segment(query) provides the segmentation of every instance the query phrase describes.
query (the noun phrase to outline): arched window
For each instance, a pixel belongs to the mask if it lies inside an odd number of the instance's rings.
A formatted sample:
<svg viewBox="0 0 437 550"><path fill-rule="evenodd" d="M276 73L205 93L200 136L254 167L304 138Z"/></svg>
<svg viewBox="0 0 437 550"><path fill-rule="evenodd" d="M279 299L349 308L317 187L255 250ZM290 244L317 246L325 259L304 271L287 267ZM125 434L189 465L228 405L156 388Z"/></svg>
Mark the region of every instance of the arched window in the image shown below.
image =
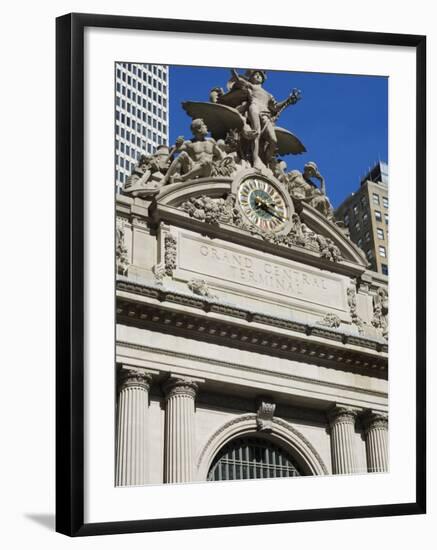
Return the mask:
<svg viewBox="0 0 437 550"><path fill-rule="evenodd" d="M216 481L286 477L293 477L304 475L299 469L292 457L283 449L270 441L254 437L245 437L231 441L221 449L213 461L208 474L207 481Z"/></svg>

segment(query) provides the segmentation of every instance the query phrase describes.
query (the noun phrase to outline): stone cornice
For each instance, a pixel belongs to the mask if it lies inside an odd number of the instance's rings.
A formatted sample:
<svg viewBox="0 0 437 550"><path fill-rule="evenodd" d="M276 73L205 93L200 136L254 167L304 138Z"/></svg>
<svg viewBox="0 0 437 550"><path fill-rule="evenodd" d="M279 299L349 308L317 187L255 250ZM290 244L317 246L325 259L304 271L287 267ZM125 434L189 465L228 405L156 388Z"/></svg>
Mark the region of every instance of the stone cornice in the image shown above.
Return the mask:
<svg viewBox="0 0 437 550"><path fill-rule="evenodd" d="M164 357L170 357L192 361L198 363L204 363L229 369L238 369L250 373L255 373L261 375L273 375L281 379L302 383L314 382L314 379L281 372L272 372L271 370L250 366L212 359L178 351L136 344L124 341L117 341L117 345L130 349L142 351L149 353L156 353ZM324 387L331 388L341 391L346 391L351 390L351 386L344 385L317 379L317 384ZM387 393L363 388L359 388L357 391L362 394L380 398L387 398Z"/></svg>
<svg viewBox="0 0 437 550"><path fill-rule="evenodd" d="M155 285L148 285L118 280L117 285L117 319L128 324L152 326L157 329L161 326L164 332L171 330L193 337L212 340L228 345L233 342L240 347L248 347L264 353L283 355L297 355L302 359L332 362L356 372L362 370L371 372L387 373L387 346L381 342L323 327L308 325L299 322L266 315L257 314L252 311L226 304L219 303L205 297L187 295L163 289ZM153 300L137 300L136 296L146 297ZM220 314L220 319L212 317L210 313ZM183 305L183 310L176 308ZM168 307L162 307L166 302ZM222 317L229 317L228 321Z"/></svg>

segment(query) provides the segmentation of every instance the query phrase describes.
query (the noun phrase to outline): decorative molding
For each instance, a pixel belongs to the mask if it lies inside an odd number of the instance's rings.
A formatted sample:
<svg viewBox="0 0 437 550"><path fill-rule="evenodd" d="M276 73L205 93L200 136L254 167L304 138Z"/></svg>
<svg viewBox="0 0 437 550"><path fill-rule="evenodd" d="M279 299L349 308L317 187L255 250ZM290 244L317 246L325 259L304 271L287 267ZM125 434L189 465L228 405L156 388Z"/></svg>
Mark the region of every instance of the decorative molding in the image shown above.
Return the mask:
<svg viewBox="0 0 437 550"><path fill-rule="evenodd" d="M377 429L381 429L388 430L388 414L380 412L368 411L363 415L362 420L363 425L366 434L371 430Z"/></svg>
<svg viewBox="0 0 437 550"><path fill-rule="evenodd" d="M386 340L388 340L389 320L389 304L388 293L387 288L379 287L376 294L373 298L373 318L371 322L374 327L379 330L379 331Z"/></svg>
<svg viewBox="0 0 437 550"><path fill-rule="evenodd" d="M323 470L323 472L326 476L329 473L324 463L322 458L316 449L308 439L299 431L295 428L288 422L280 418L274 418L273 421L274 424L277 424L285 428L293 433L302 440L316 458Z"/></svg>
<svg viewBox="0 0 437 550"><path fill-rule="evenodd" d="M290 230L286 235L265 231L246 221L236 204L236 196L230 192L225 198L214 198L204 195L191 197L181 204L180 208L192 218L205 223L218 225L223 224L232 225L249 234L280 246L289 248L295 246L305 248L317 253L322 258L334 262L342 262L343 258L340 250L333 240L314 232L304 223L296 212L291 215L292 224Z"/></svg>
<svg viewBox="0 0 437 550"><path fill-rule="evenodd" d="M164 277L167 276L171 277L177 266L177 239L171 232L165 232L164 237L164 247L163 260L159 263L153 266L152 270L155 276L156 282L158 285L162 285ZM163 231L169 227L163 225L162 228Z"/></svg>
<svg viewBox="0 0 437 550"><path fill-rule="evenodd" d="M155 277L156 283L160 285L164 284L163 283L163 280L166 274L166 268L164 263L160 263L153 266L152 271Z"/></svg>
<svg viewBox="0 0 437 550"><path fill-rule="evenodd" d="M224 424L217 429L209 438L203 448L198 458L197 467L200 466L207 451L215 439L219 436L229 428L237 424L243 423L246 421L255 420L257 416L253 413L248 413L246 414L237 416Z"/></svg>
<svg viewBox="0 0 437 550"><path fill-rule="evenodd" d="M167 400L177 395L181 395L195 399L198 389L198 384L194 381L188 378L182 377L177 377L171 376L163 385L163 389L165 396Z"/></svg>
<svg viewBox="0 0 437 550"><path fill-rule="evenodd" d="M318 325L312 325L271 315L262 314L245 308L223 303L217 303L215 298L203 296L194 296L166 289L156 285L152 286L123 279L118 279L116 285L117 289L159 300L160 304L165 301L200 309L206 312L212 311L233 317L253 323L276 327L294 332L309 335L313 335L344 344L351 344L376 351L386 353L388 349L386 342L382 339L374 339L322 327ZM117 312L133 318L138 317L145 320L150 318L143 309L149 308L153 309L152 305L129 302L123 303L119 296L117 302ZM223 336L228 338L237 339L239 330L235 326L229 327L221 320L219 333L226 330ZM294 351L285 341L276 340L275 348ZM200 321L199 317L193 317L193 322L188 323L186 327L180 318L177 326L192 329L194 320L196 326ZM210 326L212 331L218 332L212 327L217 321L210 319L204 321ZM331 353L319 351L329 360L334 360ZM347 362L348 353L354 353L346 348L342 354ZM171 319L168 312L161 311L160 316L167 315L167 319ZM242 340L246 342L250 339L243 334ZM200 331L207 333L206 327ZM166 325L172 322L167 320Z"/></svg>
<svg viewBox="0 0 437 550"><path fill-rule="evenodd" d="M165 332L171 331L185 336L239 347L301 361L319 362L328 366L353 372L385 378L389 361L385 355L379 355L374 352L385 351L384 344L350 335L342 335L340 344L337 331L302 325L300 333L293 329L293 322L288 333L271 331L261 326L259 320L253 325L253 313L239 318L240 324L236 326L235 322L215 319L208 316L200 316L194 312L162 309L161 302L172 301L196 308L200 306L205 312L210 310L202 301L208 299L199 297L169 300L167 291L161 292L157 285L151 290L151 297L161 301L157 304L134 301L128 296L117 296L117 321L130 325L142 326ZM320 336L320 330L326 330L325 341L313 341L307 337L312 334ZM348 343L368 350L344 347ZM124 285L118 290L127 290ZM284 328L282 320L278 326Z"/></svg>
<svg viewBox="0 0 437 550"><path fill-rule="evenodd" d="M187 284L188 288L195 294L206 297L212 298L216 298L211 292L206 281L202 279L191 279Z"/></svg>
<svg viewBox="0 0 437 550"><path fill-rule="evenodd" d="M167 233L164 238L164 246L165 250L164 254L165 272L167 276L173 276L173 270L176 269L177 263L177 240L175 236L171 233Z"/></svg>
<svg viewBox="0 0 437 550"><path fill-rule="evenodd" d="M123 390L130 387L136 387L144 390L149 391L152 380L152 374L144 372L139 369L128 368L122 367L119 372L119 391Z"/></svg>
<svg viewBox="0 0 437 550"><path fill-rule="evenodd" d="M316 325L325 326L331 328L339 328L341 324L341 321L338 315L331 313L327 313L323 319L319 321L316 322Z"/></svg>
<svg viewBox="0 0 437 550"><path fill-rule="evenodd" d="M331 428L334 424L343 423L355 424L355 421L358 415L358 410L350 407L342 406L336 406L328 411L328 418Z"/></svg>
<svg viewBox="0 0 437 550"><path fill-rule="evenodd" d="M156 348L128 342L124 341L119 341L116 343L126 348L151 353L156 353L163 356L187 360L194 362L201 362L223 368L237 369L262 375L273 375L284 380L304 383L309 382L314 382L315 379L278 372L272 373L271 370L242 365L209 358L162 348ZM318 380L316 381L319 386L331 388L341 391L350 390L351 386ZM373 390L368 390L360 387L359 392L366 395L377 397L387 397L387 393Z"/></svg>
<svg viewBox="0 0 437 550"><path fill-rule="evenodd" d="M313 462L312 466L313 470L316 462L320 474L327 475L329 472L320 455L312 444L300 431L295 428L288 422L282 419L274 417L272 421L272 429L273 435L279 436L278 428L282 428L288 434L290 434L287 438L288 445L296 450L296 440L306 448L307 454L310 454ZM221 426L210 436L203 448L199 456L197 463L198 470L201 467L207 454L211 452L214 442L219 441L224 434L229 431L235 426L247 424L252 427L251 431L255 432L257 425L257 415L253 413L240 415L232 419ZM235 435L231 433L229 438L221 443L220 448L234 437L238 436L238 432ZM294 438L290 437L291 434Z"/></svg>
<svg viewBox="0 0 437 550"><path fill-rule="evenodd" d="M266 397L260 397L258 400L257 419L256 417L258 431L272 432L274 412L275 414L276 405L270 398Z"/></svg>
<svg viewBox="0 0 437 550"><path fill-rule="evenodd" d="M116 228L116 236L115 251L116 265L117 273L121 275L126 275L128 269L130 264L128 254L128 249L125 242L125 225L117 219Z"/></svg>
<svg viewBox="0 0 437 550"><path fill-rule="evenodd" d="M352 286L347 289L347 298L351 316L353 323L357 326L359 334L362 335L364 332L364 322L359 316L357 312L357 308L356 291Z"/></svg>

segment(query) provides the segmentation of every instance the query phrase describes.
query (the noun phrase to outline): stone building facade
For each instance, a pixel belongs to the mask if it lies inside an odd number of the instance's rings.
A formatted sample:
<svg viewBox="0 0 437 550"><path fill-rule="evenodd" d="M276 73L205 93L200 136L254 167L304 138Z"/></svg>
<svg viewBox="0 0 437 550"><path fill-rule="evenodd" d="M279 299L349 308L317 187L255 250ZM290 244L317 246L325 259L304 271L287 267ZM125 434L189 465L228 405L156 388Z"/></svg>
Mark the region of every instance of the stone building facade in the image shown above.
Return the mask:
<svg viewBox="0 0 437 550"><path fill-rule="evenodd" d="M117 380L116 485L134 485L376 472L388 471L388 304L387 277L369 270L366 256L335 220L323 180L314 162L306 164L304 172L288 171L278 155L298 154L306 149L296 136L273 124L282 109L299 100L299 90L294 90L287 100L279 103L263 94L264 71L250 69L243 77L234 71L229 93L214 89L209 102L182 104L192 118L192 140L179 139L168 156L160 152L138 165L127 189L116 198L116 376ZM259 114L265 128L256 132L257 122L236 106L250 84L264 110Z"/></svg>
<svg viewBox="0 0 437 550"><path fill-rule="evenodd" d="M290 457L301 475L387 471L387 344L378 316L378 295L387 287L381 276L367 270L364 255L335 226L306 204L300 215L314 231L331 237L341 252L341 261L334 261L305 246L275 244L228 222L213 223L192 217L181 205L212 188L213 201L220 201L232 188L231 178L212 181L197 180L190 185L176 183L165 188L152 201L124 196L117 197L118 272L116 289L117 325L118 428L116 481L117 485L208 480L214 460L229 442L245 437L273 443Z"/></svg>

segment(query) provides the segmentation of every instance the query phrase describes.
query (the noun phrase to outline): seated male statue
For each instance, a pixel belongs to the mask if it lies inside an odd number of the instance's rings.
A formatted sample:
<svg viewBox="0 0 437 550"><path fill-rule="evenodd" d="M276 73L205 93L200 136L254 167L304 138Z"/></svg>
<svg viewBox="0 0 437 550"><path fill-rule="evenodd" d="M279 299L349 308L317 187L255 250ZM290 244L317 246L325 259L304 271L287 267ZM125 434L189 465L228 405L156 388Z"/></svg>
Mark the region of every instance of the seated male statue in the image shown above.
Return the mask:
<svg viewBox="0 0 437 550"><path fill-rule="evenodd" d="M194 119L191 124L191 129L194 137L190 140L186 140L181 136L176 139L174 152L180 153L176 159L172 162L167 172L162 181L162 186L170 183L211 176L214 171L214 163L224 158L225 154L219 147L214 139L206 137L208 133L208 128L202 119Z"/></svg>

